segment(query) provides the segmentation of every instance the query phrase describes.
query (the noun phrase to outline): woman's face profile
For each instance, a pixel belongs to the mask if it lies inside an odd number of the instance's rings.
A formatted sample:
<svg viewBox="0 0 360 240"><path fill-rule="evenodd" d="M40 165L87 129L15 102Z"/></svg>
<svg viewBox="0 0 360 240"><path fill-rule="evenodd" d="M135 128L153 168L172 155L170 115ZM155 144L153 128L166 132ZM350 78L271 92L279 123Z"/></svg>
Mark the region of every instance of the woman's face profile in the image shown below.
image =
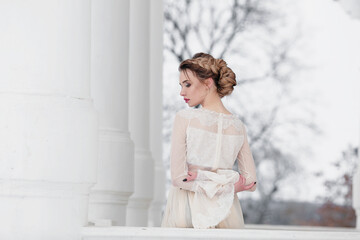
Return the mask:
<svg viewBox="0 0 360 240"><path fill-rule="evenodd" d="M179 83L181 87L180 96L182 96L183 97L185 102L191 107L196 106L203 103L204 100L207 95L208 91L209 91L205 84L201 82L200 81L192 71L188 70L184 70L180 72L180 76Z"/></svg>

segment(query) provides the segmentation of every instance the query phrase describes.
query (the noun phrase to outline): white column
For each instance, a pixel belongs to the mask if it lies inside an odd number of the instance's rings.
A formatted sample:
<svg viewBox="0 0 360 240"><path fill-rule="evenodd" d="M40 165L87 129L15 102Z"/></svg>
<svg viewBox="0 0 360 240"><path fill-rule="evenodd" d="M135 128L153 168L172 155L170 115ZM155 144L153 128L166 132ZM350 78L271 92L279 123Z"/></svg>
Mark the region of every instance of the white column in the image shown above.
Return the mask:
<svg viewBox="0 0 360 240"><path fill-rule="evenodd" d="M0 172L0 239L81 239L81 226L87 225L88 194L96 179L97 133L97 117L90 98L90 4L88 0L61 0L36 0L32 1L12 0L2 0L0 4Z"/></svg>
<svg viewBox="0 0 360 240"><path fill-rule="evenodd" d="M153 196L154 170L154 165L150 150L149 141L149 115L150 111L149 106L149 81L150 77L149 70L149 21L150 5L148 0L132 0L130 3L130 31L129 74L129 91L130 95L129 102L129 126L132 137L135 144L135 169L134 173L135 179L135 189L134 193L130 198L127 210L126 226L147 226L148 222L148 209ZM160 85L158 91L161 93L162 89Z"/></svg>
<svg viewBox="0 0 360 240"><path fill-rule="evenodd" d="M353 208L355 209L356 217L356 228L359 229L360 229L360 188L360 169L359 171L360 165L358 160L357 170L354 176L353 181ZM359 148L360 150L360 145Z"/></svg>
<svg viewBox="0 0 360 240"><path fill-rule="evenodd" d="M125 225L126 215L126 208L129 196L133 193L134 183L134 147L128 129L128 69L129 27L129 0L92 0L91 12L92 16L91 37L92 41L91 48L91 94L94 99L94 105L99 114L99 153L97 183L91 191L89 213L89 221L97 225Z"/></svg>
<svg viewBox="0 0 360 240"><path fill-rule="evenodd" d="M160 227L162 216L162 212L165 202L165 189L166 177L162 157L162 90L162 79L163 69L162 70L163 61L163 4L162 0L151 0L150 13L150 127L150 146L152 154L155 160L154 189L154 196L149 211L149 219L148 226Z"/></svg>

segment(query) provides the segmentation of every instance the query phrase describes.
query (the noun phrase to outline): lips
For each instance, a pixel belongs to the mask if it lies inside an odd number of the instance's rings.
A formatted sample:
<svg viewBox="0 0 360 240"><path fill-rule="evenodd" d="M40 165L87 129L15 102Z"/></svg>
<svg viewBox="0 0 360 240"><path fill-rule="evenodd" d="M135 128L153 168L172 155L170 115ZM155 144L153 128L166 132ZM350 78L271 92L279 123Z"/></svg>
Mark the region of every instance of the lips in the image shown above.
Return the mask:
<svg viewBox="0 0 360 240"><path fill-rule="evenodd" d="M184 98L184 100L186 103L191 99Z"/></svg>

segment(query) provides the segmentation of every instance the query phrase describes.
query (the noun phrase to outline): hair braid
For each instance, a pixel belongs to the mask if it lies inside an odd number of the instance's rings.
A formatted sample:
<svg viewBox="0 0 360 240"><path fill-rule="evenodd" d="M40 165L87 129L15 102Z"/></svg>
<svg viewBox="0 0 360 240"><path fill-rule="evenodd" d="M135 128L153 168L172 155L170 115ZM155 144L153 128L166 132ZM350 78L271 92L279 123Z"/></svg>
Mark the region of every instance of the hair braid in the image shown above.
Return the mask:
<svg viewBox="0 0 360 240"><path fill-rule="evenodd" d="M201 81L211 77L214 81L217 88L217 92L221 98L232 93L234 86L236 86L236 76L234 72L228 67L226 62L222 59L216 59L209 54L203 53L197 53L190 59L185 60L180 64L179 69L181 71L188 69L192 71L199 79Z"/></svg>

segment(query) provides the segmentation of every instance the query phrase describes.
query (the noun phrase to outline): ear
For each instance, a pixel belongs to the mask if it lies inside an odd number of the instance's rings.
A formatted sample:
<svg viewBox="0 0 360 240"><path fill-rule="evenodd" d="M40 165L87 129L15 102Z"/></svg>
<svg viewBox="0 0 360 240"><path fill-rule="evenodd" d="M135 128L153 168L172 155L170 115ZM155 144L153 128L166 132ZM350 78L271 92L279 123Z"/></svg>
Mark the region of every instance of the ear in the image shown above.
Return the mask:
<svg viewBox="0 0 360 240"><path fill-rule="evenodd" d="M204 82L207 87L210 88L214 85L214 80L211 78L207 78L207 80L206 78Z"/></svg>

